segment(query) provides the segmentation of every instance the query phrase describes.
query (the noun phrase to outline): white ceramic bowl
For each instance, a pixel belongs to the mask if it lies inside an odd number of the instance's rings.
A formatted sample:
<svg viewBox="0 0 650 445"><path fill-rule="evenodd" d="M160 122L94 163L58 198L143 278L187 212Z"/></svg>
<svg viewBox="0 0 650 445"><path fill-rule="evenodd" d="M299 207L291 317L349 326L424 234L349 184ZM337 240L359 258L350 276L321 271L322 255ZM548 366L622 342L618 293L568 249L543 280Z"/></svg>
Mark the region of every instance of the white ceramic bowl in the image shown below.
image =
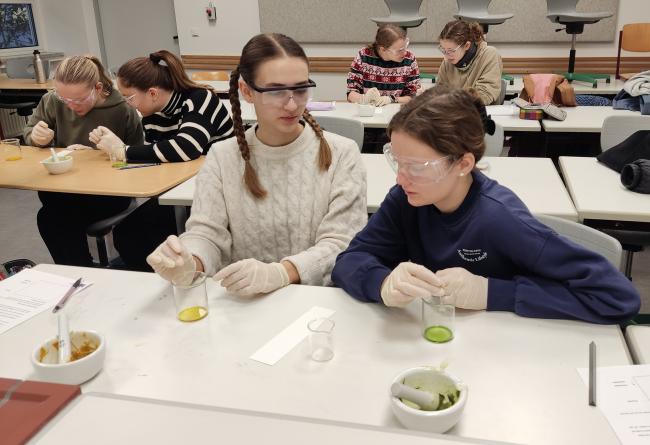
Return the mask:
<svg viewBox="0 0 650 445"><path fill-rule="evenodd" d="M396 376L392 383L399 382L407 385L437 392L444 392L449 389L455 387L460 391L459 399L451 407L438 411L424 411L407 406L399 398L395 397L389 392L392 410L402 425L409 429L438 433L443 433L449 430L459 421L468 397L467 387L457 378L447 373L431 367L422 366L405 370Z"/></svg>
<svg viewBox="0 0 650 445"><path fill-rule="evenodd" d="M51 339L36 348L31 355L31 361L36 373L37 380L56 383L69 384L80 384L92 378L101 370L105 358L106 346L105 339L95 331L73 331L70 335L71 346L79 348L85 346L96 347L94 351L82 358L63 364L58 364L58 338Z"/></svg>
<svg viewBox="0 0 650 445"><path fill-rule="evenodd" d="M59 159L59 161L53 161L52 157L49 157L39 162L47 169L50 174L61 174L66 172L73 168L73 158L71 155L67 155Z"/></svg>

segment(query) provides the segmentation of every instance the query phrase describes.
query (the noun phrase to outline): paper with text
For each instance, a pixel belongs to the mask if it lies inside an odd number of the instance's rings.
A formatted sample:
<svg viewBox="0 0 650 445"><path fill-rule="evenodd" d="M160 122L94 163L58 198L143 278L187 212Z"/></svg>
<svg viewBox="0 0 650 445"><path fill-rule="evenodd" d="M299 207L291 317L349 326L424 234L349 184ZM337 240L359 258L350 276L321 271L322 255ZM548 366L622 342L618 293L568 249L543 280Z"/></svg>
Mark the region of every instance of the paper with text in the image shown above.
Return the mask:
<svg viewBox="0 0 650 445"><path fill-rule="evenodd" d="M0 282L0 334L44 311L53 307L57 303L76 280L69 278L31 269L23 269L22 271ZM85 279L73 295L75 295L92 284Z"/></svg>
<svg viewBox="0 0 650 445"><path fill-rule="evenodd" d="M605 367L597 367L596 385L596 398L597 408L602 411L622 444L629 445L641 444L648 445L650 441L650 365L631 365L629 366ZM580 368L578 371L583 381L588 385L588 368Z"/></svg>

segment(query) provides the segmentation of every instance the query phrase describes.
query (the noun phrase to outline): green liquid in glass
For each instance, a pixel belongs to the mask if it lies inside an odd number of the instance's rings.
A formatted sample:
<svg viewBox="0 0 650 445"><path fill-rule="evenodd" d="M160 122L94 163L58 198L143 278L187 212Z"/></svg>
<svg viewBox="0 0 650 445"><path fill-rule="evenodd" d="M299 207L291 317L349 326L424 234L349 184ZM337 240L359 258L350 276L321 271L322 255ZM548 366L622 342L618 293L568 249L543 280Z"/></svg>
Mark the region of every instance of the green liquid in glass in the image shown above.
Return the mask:
<svg viewBox="0 0 650 445"><path fill-rule="evenodd" d="M444 326L430 326L425 329L424 334L425 339L432 342L437 343L442 343L447 342L453 339L453 335L452 331L448 328Z"/></svg>

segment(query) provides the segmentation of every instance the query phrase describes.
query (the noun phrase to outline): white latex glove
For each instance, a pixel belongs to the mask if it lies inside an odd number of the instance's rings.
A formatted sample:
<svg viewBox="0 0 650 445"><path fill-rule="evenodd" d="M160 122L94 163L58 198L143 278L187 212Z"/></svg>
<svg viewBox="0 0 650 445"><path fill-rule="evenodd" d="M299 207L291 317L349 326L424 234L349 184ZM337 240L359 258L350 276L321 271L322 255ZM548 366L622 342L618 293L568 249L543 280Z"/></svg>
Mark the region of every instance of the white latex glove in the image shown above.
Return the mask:
<svg viewBox="0 0 650 445"><path fill-rule="evenodd" d="M378 107L381 107L392 103L392 101L390 97L388 96L381 96L375 101L374 105Z"/></svg>
<svg viewBox="0 0 650 445"><path fill-rule="evenodd" d="M152 253L147 256L146 261L158 275L171 282L182 282L181 277L188 276L187 282L190 283L192 278L191 273L196 271L196 263L190 252L183 245L180 239L175 235L170 235L167 239L156 248Z"/></svg>
<svg viewBox="0 0 650 445"><path fill-rule="evenodd" d="M103 126L99 126L89 133L89 139L91 142L96 144L97 148L106 152L119 160L125 160L125 143L109 129Z"/></svg>
<svg viewBox="0 0 650 445"><path fill-rule="evenodd" d="M425 298L431 296L440 296L444 295L443 282L431 271L425 267L411 262L402 262L392 271L384 281L381 288L381 298L386 306L397 307L404 307L416 298Z"/></svg>
<svg viewBox="0 0 650 445"><path fill-rule="evenodd" d="M39 121L32 129L31 135L30 135L32 143L41 146L47 145L51 142L54 137L54 130L50 129L47 123L43 121Z"/></svg>
<svg viewBox="0 0 650 445"><path fill-rule="evenodd" d="M377 88L371 88L366 91L364 95L362 95L362 104L370 104L375 105L375 102L382 96Z"/></svg>
<svg viewBox="0 0 650 445"><path fill-rule="evenodd" d="M456 267L442 270L436 272L436 276L445 283L445 294L442 299L442 303L452 304L459 308L475 310L484 310L487 308L488 286L488 279L484 277L472 274L464 268Z"/></svg>
<svg viewBox="0 0 650 445"><path fill-rule="evenodd" d="M221 286L225 287L228 291L240 296L251 296L262 293L267 293L288 285L289 283L289 276L284 266L280 263L265 263L252 258L248 258L234 263L227 266L214 275L213 279L217 281L221 280Z"/></svg>

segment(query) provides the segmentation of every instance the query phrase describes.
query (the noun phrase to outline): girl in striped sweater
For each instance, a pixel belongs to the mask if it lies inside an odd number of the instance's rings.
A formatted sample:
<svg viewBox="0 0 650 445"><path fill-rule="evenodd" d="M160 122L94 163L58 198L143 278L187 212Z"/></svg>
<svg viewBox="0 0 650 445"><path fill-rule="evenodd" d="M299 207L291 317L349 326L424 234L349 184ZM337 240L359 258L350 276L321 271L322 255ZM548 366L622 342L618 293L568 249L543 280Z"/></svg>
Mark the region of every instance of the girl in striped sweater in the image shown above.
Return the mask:
<svg viewBox="0 0 650 445"><path fill-rule="evenodd" d="M192 160L206 154L213 143L233 136L233 125L227 109L210 87L195 83L188 78L182 63L173 53L161 50L144 57L140 57L130 60L120 67L117 74L117 86L126 101L140 112L145 132L145 144L126 146L118 137L105 127L99 127L91 133L91 139L99 148L112 152L119 158L125 158L127 162L182 162ZM151 199L123 220L114 230L114 244L128 269L151 271L146 262L146 256L169 235L177 231L172 207L159 205L155 199Z"/></svg>

